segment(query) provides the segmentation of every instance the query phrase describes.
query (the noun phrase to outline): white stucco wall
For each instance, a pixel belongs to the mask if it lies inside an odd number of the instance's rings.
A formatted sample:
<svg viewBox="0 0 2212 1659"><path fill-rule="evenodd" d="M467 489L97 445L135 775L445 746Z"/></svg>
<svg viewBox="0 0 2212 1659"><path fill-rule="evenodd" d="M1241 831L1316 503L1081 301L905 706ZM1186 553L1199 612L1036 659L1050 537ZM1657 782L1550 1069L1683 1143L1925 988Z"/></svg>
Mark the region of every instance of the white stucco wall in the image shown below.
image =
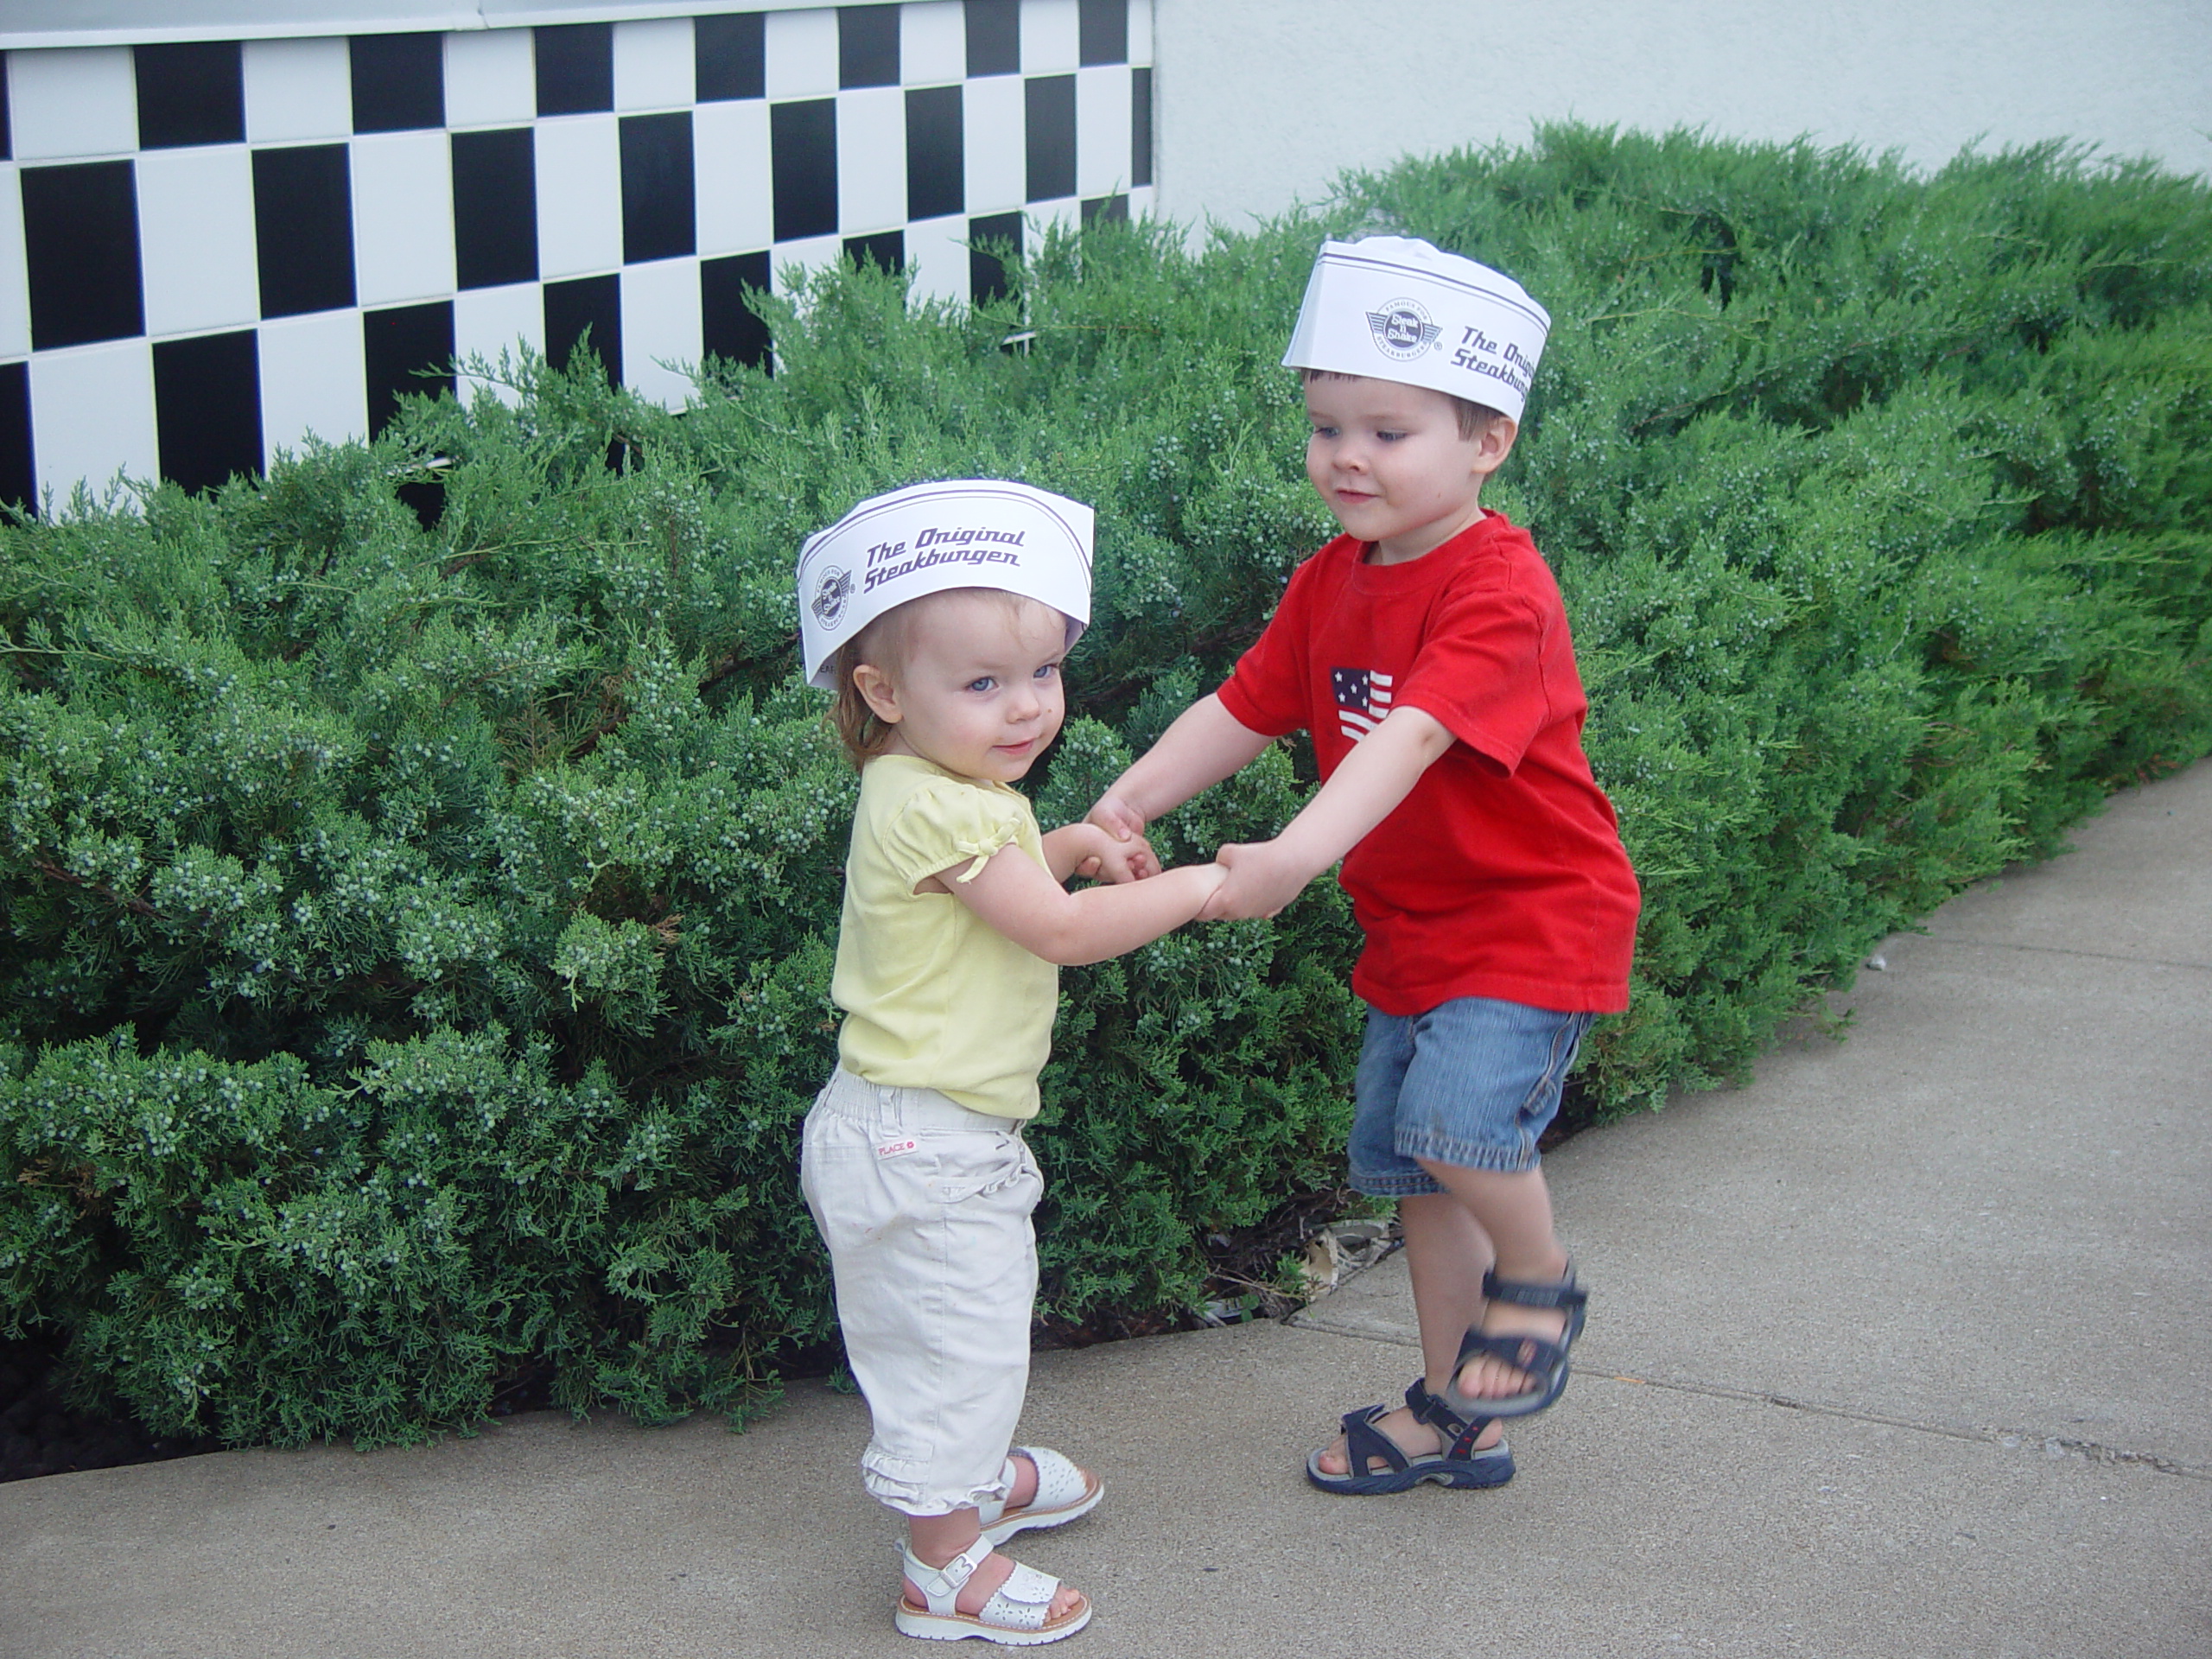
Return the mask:
<svg viewBox="0 0 2212 1659"><path fill-rule="evenodd" d="M1654 130L1697 125L1719 137L1855 143L1932 168L1977 139L1987 149L2060 137L2093 143L2106 155L2153 156L2173 169L2212 176L2212 0L1156 0L1159 207L1169 218L1238 226L1324 194L1338 171L1467 144L1525 141L1535 122L1561 118Z"/></svg>

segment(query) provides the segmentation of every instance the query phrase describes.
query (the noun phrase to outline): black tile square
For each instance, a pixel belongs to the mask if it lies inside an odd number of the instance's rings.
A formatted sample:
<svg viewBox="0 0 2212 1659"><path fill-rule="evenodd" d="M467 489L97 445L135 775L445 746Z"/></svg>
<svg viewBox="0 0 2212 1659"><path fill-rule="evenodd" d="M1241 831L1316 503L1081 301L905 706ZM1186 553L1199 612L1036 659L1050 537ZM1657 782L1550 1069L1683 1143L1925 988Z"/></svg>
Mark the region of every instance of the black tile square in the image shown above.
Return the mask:
<svg viewBox="0 0 2212 1659"><path fill-rule="evenodd" d="M133 48L140 148L150 149L244 142L245 135L241 52L237 41L139 45Z"/></svg>
<svg viewBox="0 0 2212 1659"><path fill-rule="evenodd" d="M435 129L445 125L443 36L435 32L353 36L348 42L353 112L353 129L356 133Z"/></svg>
<svg viewBox="0 0 2212 1659"><path fill-rule="evenodd" d="M969 222L967 240L969 247L971 304L979 305L1007 296L1013 289L1008 264L1018 263L1023 244L1024 216L1017 212L971 219Z"/></svg>
<svg viewBox="0 0 2212 1659"><path fill-rule="evenodd" d="M1128 223L1129 219L1128 200L1126 194L1116 194L1084 200L1080 207L1081 222L1087 226L1102 219L1110 223Z"/></svg>
<svg viewBox="0 0 2212 1659"><path fill-rule="evenodd" d="M537 113L541 116L611 111L613 106L611 22L538 26L534 31Z"/></svg>
<svg viewBox="0 0 2212 1659"><path fill-rule="evenodd" d="M580 342L597 355L609 384L619 385L623 378L620 283L618 275L607 275L546 283L543 297L548 361L565 370Z"/></svg>
<svg viewBox="0 0 2212 1659"><path fill-rule="evenodd" d="M1033 78L1026 82L1027 200L1032 203L1075 195L1077 171L1077 101L1074 75Z"/></svg>
<svg viewBox="0 0 2212 1659"><path fill-rule="evenodd" d="M144 332L140 257L133 163L127 160L46 167L25 167L20 175L33 347L39 350L139 335Z"/></svg>
<svg viewBox="0 0 2212 1659"><path fill-rule="evenodd" d="M906 95L907 218L912 221L958 213L964 210L964 141L962 86L957 86L908 90Z"/></svg>
<svg viewBox="0 0 2212 1659"><path fill-rule="evenodd" d="M1128 0L1078 0L1078 62L1084 67L1125 63L1128 59Z"/></svg>
<svg viewBox="0 0 2212 1659"><path fill-rule="evenodd" d="M970 77L1020 73L1020 0L965 0L966 73Z"/></svg>
<svg viewBox="0 0 2212 1659"><path fill-rule="evenodd" d="M454 327L453 302L443 300L363 313L365 378L371 438L379 435L396 416L403 396L454 393Z"/></svg>
<svg viewBox="0 0 2212 1659"><path fill-rule="evenodd" d="M771 105L772 188L775 239L779 242L836 232L838 226L836 104L833 99Z"/></svg>
<svg viewBox="0 0 2212 1659"><path fill-rule="evenodd" d="M163 477L194 493L217 488L238 474L258 474L263 462L257 333L245 331L154 343L152 354L159 470Z"/></svg>
<svg viewBox="0 0 2212 1659"><path fill-rule="evenodd" d="M258 149L252 155L257 251L263 318L271 318L351 306L355 295L350 189L349 146L342 143Z"/></svg>
<svg viewBox="0 0 2212 1659"><path fill-rule="evenodd" d="M538 274L533 129L526 127L453 133L451 147L457 286L467 289L535 280Z"/></svg>
<svg viewBox="0 0 2212 1659"><path fill-rule="evenodd" d="M1147 187L1153 183L1154 131L1153 98L1153 69L1147 66L1132 70L1132 139L1130 182L1132 188Z"/></svg>
<svg viewBox="0 0 2212 1659"><path fill-rule="evenodd" d="M0 364L0 503L35 511L37 502L28 363Z"/></svg>
<svg viewBox="0 0 2212 1659"><path fill-rule="evenodd" d="M766 96L765 18L762 13L747 13L729 16L697 17L694 22L696 95L699 103L759 99Z"/></svg>
<svg viewBox="0 0 2212 1659"><path fill-rule="evenodd" d="M11 129L9 111L7 54L0 51L0 160L12 159Z"/></svg>
<svg viewBox="0 0 2212 1659"><path fill-rule="evenodd" d="M744 300L747 290L770 291L772 274L771 253L765 251L702 261L701 269L702 334L702 353L757 367L771 366L769 325L748 308Z"/></svg>
<svg viewBox="0 0 2212 1659"><path fill-rule="evenodd" d="M903 267L905 261L905 241L902 229L843 238L843 256L855 265L873 264L887 271L896 272Z"/></svg>
<svg viewBox="0 0 2212 1659"><path fill-rule="evenodd" d="M841 7L837 9L841 89L899 85L900 76L899 8L896 3Z"/></svg>
<svg viewBox="0 0 2212 1659"><path fill-rule="evenodd" d="M692 118L689 110L622 118L619 123L625 264L692 254L696 251Z"/></svg>

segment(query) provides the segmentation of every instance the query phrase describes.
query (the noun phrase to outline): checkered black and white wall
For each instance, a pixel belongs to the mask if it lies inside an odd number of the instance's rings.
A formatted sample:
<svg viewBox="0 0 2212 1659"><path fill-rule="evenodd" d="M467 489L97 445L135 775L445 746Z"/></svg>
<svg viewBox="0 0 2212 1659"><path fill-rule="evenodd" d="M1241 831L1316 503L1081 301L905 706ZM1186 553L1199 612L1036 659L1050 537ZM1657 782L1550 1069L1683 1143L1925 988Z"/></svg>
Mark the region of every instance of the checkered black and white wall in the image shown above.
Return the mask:
<svg viewBox="0 0 2212 1659"><path fill-rule="evenodd" d="M911 0L906 3L666 16L531 28L10 50L0 63L0 499L31 502L123 474L200 487L265 466L276 448L374 434L426 370L524 341L561 360L586 328L610 372L645 395L680 404L690 384L675 367L710 353L757 362L766 345L742 290L781 285L785 270L855 257L911 265L918 294L969 301L1002 280L982 244L1033 242L1043 223L1144 210L1152 197L1151 0Z"/></svg>

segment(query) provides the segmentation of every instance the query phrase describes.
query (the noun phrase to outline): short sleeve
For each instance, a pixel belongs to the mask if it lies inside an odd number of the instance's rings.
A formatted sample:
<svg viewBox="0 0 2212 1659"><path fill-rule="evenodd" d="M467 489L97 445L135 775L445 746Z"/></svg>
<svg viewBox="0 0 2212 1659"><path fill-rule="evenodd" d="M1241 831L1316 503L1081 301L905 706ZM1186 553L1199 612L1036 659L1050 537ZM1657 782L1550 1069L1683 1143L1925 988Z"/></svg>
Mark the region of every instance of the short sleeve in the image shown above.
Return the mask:
<svg viewBox="0 0 2212 1659"><path fill-rule="evenodd" d="M908 887L964 861L969 866L957 879L963 882L972 880L990 857L1020 837L1031 815L1024 799L1011 791L988 790L950 778L928 779L900 803L881 830L879 842L887 868Z"/></svg>
<svg viewBox="0 0 2212 1659"><path fill-rule="evenodd" d="M1400 692L1398 704L1422 709L1502 773L1512 775L1539 731L1553 718L1541 666L1548 618L1520 594L1461 592L1446 601Z"/></svg>

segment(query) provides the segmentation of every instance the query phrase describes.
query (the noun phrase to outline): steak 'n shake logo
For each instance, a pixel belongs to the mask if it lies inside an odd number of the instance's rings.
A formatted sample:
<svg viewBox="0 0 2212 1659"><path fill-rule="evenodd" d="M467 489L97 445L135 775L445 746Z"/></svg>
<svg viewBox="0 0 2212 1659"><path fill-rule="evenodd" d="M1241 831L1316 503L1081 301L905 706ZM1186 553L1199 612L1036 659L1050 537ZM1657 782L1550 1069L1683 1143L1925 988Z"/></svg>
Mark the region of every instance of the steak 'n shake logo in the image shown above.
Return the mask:
<svg viewBox="0 0 2212 1659"><path fill-rule="evenodd" d="M825 630L836 630L855 591L854 579L849 571L832 565L823 573L810 604L812 613Z"/></svg>
<svg viewBox="0 0 2212 1659"><path fill-rule="evenodd" d="M1430 351L1442 332L1425 307L1413 298L1400 298L1385 302L1382 310L1365 313L1377 347L1387 356L1399 361L1409 361Z"/></svg>

